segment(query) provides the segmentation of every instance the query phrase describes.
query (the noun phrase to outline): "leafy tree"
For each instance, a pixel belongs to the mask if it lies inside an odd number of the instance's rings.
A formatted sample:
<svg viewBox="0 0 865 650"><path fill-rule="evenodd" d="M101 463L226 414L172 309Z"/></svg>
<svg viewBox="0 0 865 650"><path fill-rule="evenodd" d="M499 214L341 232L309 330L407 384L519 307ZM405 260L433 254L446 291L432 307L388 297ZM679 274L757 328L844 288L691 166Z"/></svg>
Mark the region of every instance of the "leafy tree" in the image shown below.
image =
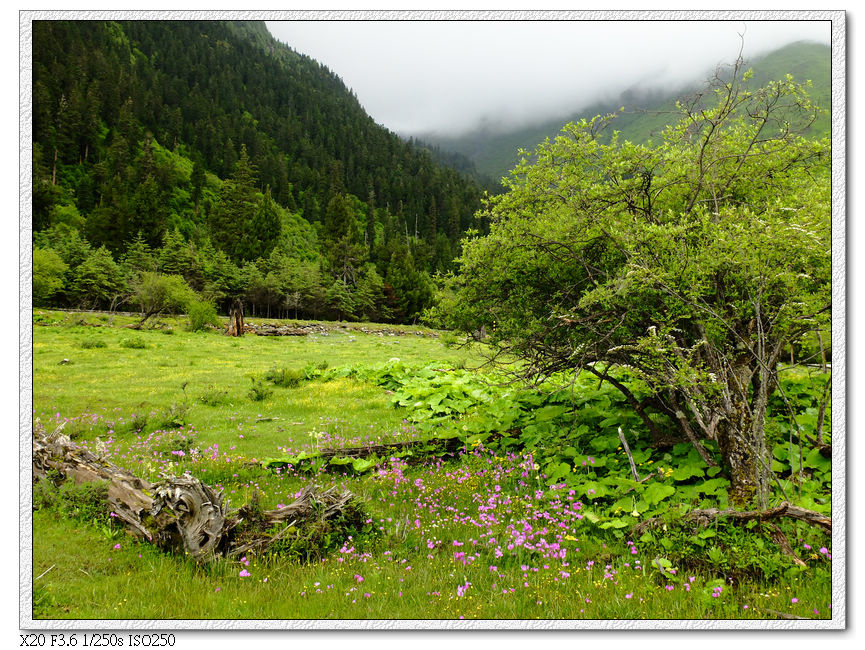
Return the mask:
<svg viewBox="0 0 865 650"><path fill-rule="evenodd" d="M454 301L441 307L463 331L470 332L485 324L495 350L522 358L527 375L538 377L573 369L592 373L618 387L652 430L652 415L666 415L712 465L705 441L715 441L731 480L733 501L766 504L770 477L764 425L769 397L778 389L778 367L783 351L807 333L825 327L830 313L830 212L828 140L806 140L798 135L817 115L803 88L788 78L754 91L744 88L739 61L727 80L716 78L711 91L678 106L681 120L666 130L658 146L639 146L613 138L604 146L598 136L612 116L567 125L560 136L539 146L536 163L522 162L511 175L507 194L489 199L483 215L490 220L490 235L465 241ZM646 395L635 395L619 380L624 370L645 382Z"/></svg>
<svg viewBox="0 0 865 650"><path fill-rule="evenodd" d="M189 319L189 329L192 331L200 331L205 329L209 326L214 326L218 327L222 324L218 316L215 306L211 302L195 298L189 301L186 307L187 314Z"/></svg>
<svg viewBox="0 0 865 650"><path fill-rule="evenodd" d="M63 276L68 267L57 252L51 249L43 249L37 247L33 249L32 267L32 283L33 301L35 305L46 304L52 296L63 287Z"/></svg>
<svg viewBox="0 0 865 650"><path fill-rule="evenodd" d="M168 275L147 271L140 274L132 286L133 301L141 310L142 320L137 324L140 328L147 320L167 311L183 312L196 298L196 294L182 277L178 275Z"/></svg>

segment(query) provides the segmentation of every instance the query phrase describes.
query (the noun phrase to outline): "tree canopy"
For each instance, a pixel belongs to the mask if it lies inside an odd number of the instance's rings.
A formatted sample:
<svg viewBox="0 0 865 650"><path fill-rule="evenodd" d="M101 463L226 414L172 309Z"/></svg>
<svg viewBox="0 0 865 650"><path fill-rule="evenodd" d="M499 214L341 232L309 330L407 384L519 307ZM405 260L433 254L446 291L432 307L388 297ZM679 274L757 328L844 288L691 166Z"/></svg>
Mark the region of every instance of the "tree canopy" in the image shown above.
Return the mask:
<svg viewBox="0 0 865 650"><path fill-rule="evenodd" d="M565 370L590 372L622 389L652 432L661 418L672 423L709 459L700 441L715 440L730 474L735 501L765 501L770 470L763 427L768 397L777 389L780 355L808 332L824 328L830 316L830 201L828 140L808 140L799 135L818 114L803 86L788 78L751 91L740 61L726 78L718 77L706 92L678 105L679 121L664 131L657 144L636 145L613 136L603 145L598 134L616 123L612 114L566 126L559 137L545 142L513 171L506 194L489 199L483 213L490 223L490 234L466 240L451 298L439 310L466 333L484 326L499 355L519 358L521 373L537 378ZM623 371L645 382L645 395L634 395L619 379Z"/></svg>

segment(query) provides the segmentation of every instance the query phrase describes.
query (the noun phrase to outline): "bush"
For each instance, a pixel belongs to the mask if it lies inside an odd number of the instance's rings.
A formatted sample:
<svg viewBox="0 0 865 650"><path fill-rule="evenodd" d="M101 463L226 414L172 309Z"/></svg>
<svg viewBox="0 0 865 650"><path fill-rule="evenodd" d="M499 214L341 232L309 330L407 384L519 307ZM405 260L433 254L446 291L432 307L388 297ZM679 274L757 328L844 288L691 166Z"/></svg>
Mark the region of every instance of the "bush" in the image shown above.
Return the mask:
<svg viewBox="0 0 865 650"><path fill-rule="evenodd" d="M192 449L197 446L197 441L194 433L185 433L178 431L172 431L164 436L154 448L158 452L174 456L176 460L190 456Z"/></svg>
<svg viewBox="0 0 865 650"><path fill-rule="evenodd" d="M186 425L185 416L191 406L187 403L183 403L173 402L172 405L161 412L159 418L158 427L166 429L176 428Z"/></svg>
<svg viewBox="0 0 865 650"><path fill-rule="evenodd" d="M452 348L460 343L460 339L453 333L448 331L443 333L439 336L439 340L442 345L447 348Z"/></svg>
<svg viewBox="0 0 865 650"><path fill-rule="evenodd" d="M264 385L262 381L254 377L251 377L252 386L248 394L251 400L256 401L262 401L273 394L273 390Z"/></svg>
<svg viewBox="0 0 865 650"><path fill-rule="evenodd" d="M209 406L216 406L228 402L228 395L227 391L219 389L211 385L206 390L203 394L198 397L198 400L202 403Z"/></svg>
<svg viewBox="0 0 865 650"><path fill-rule="evenodd" d="M93 337L82 340L80 343L80 347L84 349L104 348L108 346L103 340Z"/></svg>
<svg viewBox="0 0 865 650"><path fill-rule="evenodd" d="M145 414L136 413L132 414L128 422L128 425L131 432L136 432L140 433L147 425L149 417Z"/></svg>
<svg viewBox="0 0 865 650"><path fill-rule="evenodd" d="M305 374L303 370L293 369L285 367L278 368L274 367L265 374L265 379L271 382L275 385L288 388L295 388L300 385L301 381L306 378Z"/></svg>
<svg viewBox="0 0 865 650"><path fill-rule="evenodd" d="M187 315L189 319L188 329L192 331L200 331L212 325L217 327L221 325L221 322L214 305L207 301L192 299L187 308Z"/></svg>
<svg viewBox="0 0 865 650"><path fill-rule="evenodd" d="M143 349L147 347L147 345L143 338L136 336L131 337L122 338L119 344L122 348L138 349Z"/></svg>

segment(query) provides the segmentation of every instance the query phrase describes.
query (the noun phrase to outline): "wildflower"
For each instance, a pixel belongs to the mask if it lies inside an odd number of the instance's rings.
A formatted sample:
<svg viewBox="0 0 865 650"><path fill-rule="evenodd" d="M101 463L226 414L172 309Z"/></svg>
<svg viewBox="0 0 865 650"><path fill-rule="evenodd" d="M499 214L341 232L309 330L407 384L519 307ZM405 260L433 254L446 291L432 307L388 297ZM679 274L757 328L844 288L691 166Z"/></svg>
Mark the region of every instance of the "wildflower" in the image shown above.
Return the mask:
<svg viewBox="0 0 865 650"><path fill-rule="evenodd" d="M242 569L239 574L240 577L247 577L251 575L246 569Z"/></svg>
<svg viewBox="0 0 865 650"><path fill-rule="evenodd" d="M631 599L633 597L633 593L629 593L625 595L626 600L627 599Z"/></svg>
<svg viewBox="0 0 865 650"><path fill-rule="evenodd" d="M120 549L121 548L121 544L119 543L118 543L112 548L116 549Z"/></svg>

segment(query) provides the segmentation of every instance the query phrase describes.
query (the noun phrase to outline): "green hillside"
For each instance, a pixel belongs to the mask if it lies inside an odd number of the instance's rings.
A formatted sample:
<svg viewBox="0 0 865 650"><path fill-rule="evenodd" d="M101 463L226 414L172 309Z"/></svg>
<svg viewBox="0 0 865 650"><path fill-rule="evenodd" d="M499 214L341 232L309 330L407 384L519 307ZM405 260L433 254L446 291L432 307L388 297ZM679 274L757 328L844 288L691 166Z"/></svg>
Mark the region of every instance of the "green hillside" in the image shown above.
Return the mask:
<svg viewBox="0 0 865 650"><path fill-rule="evenodd" d="M179 275L198 296L224 309L236 296L264 313L412 321L432 298L430 275L450 268L463 232L473 226L483 189L468 162L407 142L372 120L336 73L272 38L263 22L189 21L34 21L33 32L33 226L39 271L52 278L35 295L36 304L71 307L133 304L142 272Z"/></svg>
<svg viewBox="0 0 865 650"><path fill-rule="evenodd" d="M580 111L507 132L482 129L453 138L428 135L422 136L442 149L463 154L474 163L479 173L497 179L505 177L518 160L517 152L521 149L532 150L547 137L554 137L566 123L601 114L614 113L618 115L613 127L620 132L622 139L644 143L668 124L676 99L691 94L698 86L692 86L675 93L666 94L658 93L637 95L628 91L613 102L594 104ZM751 83L756 87L791 74L798 81L812 80L812 98L821 108L830 109L831 91L831 59L829 47L818 43L798 42L786 46L754 60L750 65L755 73ZM830 123L828 113L812 126L811 133L816 136L828 135Z"/></svg>

